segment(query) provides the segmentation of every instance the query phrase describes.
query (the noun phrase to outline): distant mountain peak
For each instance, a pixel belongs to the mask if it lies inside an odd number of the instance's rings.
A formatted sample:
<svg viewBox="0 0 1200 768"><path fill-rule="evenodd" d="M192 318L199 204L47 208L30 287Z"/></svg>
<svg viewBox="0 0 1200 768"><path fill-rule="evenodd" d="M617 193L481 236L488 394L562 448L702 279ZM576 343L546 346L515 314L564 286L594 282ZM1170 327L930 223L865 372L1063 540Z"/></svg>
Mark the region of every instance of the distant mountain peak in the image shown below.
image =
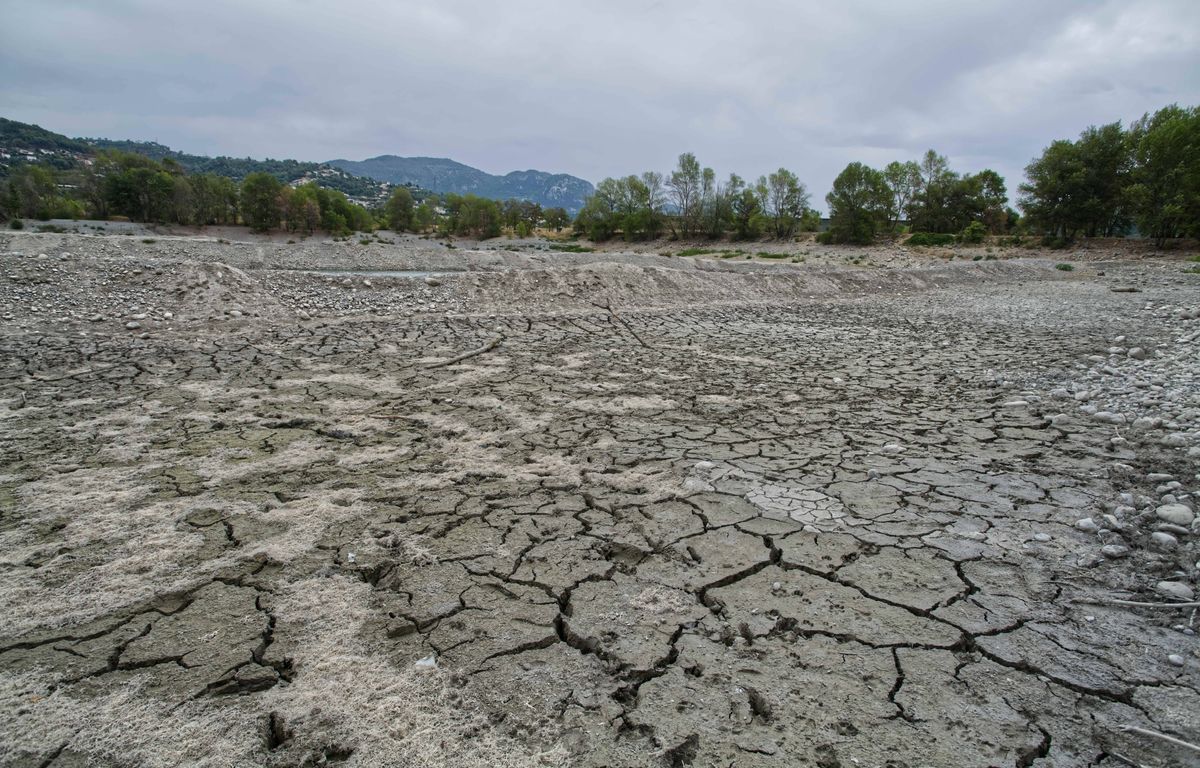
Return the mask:
<svg viewBox="0 0 1200 768"><path fill-rule="evenodd" d="M434 192L476 195L496 199L523 199L538 203L544 207L562 207L572 212L578 211L595 188L589 181L567 174L555 174L533 169L510 172L502 176L491 174L448 158L420 157L404 157L386 154L360 161L340 159L330 160L327 164L353 174L393 184L412 183Z"/></svg>

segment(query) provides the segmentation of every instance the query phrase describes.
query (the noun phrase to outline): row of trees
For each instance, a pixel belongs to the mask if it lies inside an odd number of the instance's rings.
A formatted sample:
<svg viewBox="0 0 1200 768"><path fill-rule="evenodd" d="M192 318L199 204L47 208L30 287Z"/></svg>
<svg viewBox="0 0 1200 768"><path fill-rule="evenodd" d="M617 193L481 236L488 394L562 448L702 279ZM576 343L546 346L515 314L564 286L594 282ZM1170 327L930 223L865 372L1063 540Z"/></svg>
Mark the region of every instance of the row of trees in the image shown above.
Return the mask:
<svg viewBox="0 0 1200 768"><path fill-rule="evenodd" d="M1166 239L1200 235L1200 107L1182 108L1174 104L1140 119L1124 130L1119 122L1085 129L1076 141L1057 140L1025 168L1028 181L1020 186L1020 204L1032 229L1059 240L1070 240L1077 236L1108 236L1126 234L1132 225L1161 245Z"/></svg>
<svg viewBox="0 0 1200 768"><path fill-rule="evenodd" d="M564 208L543 209L536 203L512 200L499 202L470 195L431 196L417 205L409 188L397 187L381 211L372 211L349 200L343 192L309 183L291 187L267 172L251 172L239 183L230 178L209 173L189 174L172 156L156 160L143 155L115 150L103 150L84 168L60 170L34 164L21 166L7 179L0 182L0 216L43 219L124 217L134 221L205 226L243 223L260 232L278 229L307 235L319 230L340 234L356 231L370 232L384 225L396 231L428 232L436 228L443 235L499 236L505 226L521 236L544 224L559 231L571 221Z"/></svg>
<svg viewBox="0 0 1200 768"><path fill-rule="evenodd" d="M920 161L892 162L881 171L856 162L847 166L835 180L826 199L830 212L830 229L824 239L829 242L868 243L881 232L895 234L906 221L909 231L956 235L968 239L980 239L987 234L1002 234L1017 222L1017 213L1006 206L1007 192L1004 179L993 170L985 169L975 174L959 174L951 169L945 157L929 149Z"/></svg>
<svg viewBox="0 0 1200 768"><path fill-rule="evenodd" d="M787 237L801 230L816 230L820 216L810 208L808 190L793 172L783 168L750 184L734 173L721 182L711 168L702 168L692 152L680 155L675 169L666 175L652 171L617 179L607 178L602 180L575 219L575 230L594 240L606 240L619 234L629 241L655 238L669 230L674 237L705 236L715 238L731 232L736 239L756 237L767 231L775 237Z"/></svg>

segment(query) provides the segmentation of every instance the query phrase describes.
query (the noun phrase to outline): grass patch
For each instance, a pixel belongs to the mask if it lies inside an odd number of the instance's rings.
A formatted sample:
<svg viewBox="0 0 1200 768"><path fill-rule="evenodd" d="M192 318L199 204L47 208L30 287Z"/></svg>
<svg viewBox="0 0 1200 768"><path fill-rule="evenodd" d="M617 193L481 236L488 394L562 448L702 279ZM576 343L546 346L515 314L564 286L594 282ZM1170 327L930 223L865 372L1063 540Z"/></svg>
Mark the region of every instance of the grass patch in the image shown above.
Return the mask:
<svg viewBox="0 0 1200 768"><path fill-rule="evenodd" d="M789 258L789 254L783 253L774 253L762 251L758 251L755 255L761 258L768 259L785 259Z"/></svg>
<svg viewBox="0 0 1200 768"><path fill-rule="evenodd" d="M676 255L683 257L718 254L722 252L713 249L694 247L679 250Z"/></svg>
<svg viewBox="0 0 1200 768"><path fill-rule="evenodd" d="M1066 271L1074 271L1074 265L1067 263L1059 263L1055 265L1055 270Z"/></svg>
<svg viewBox="0 0 1200 768"><path fill-rule="evenodd" d="M142 242L146 244L152 244L156 242L156 239L152 238L144 238L143 237Z"/></svg>
<svg viewBox="0 0 1200 768"><path fill-rule="evenodd" d="M931 246L935 247L953 245L957 239L954 234L946 234L923 232L918 232L910 236L905 244L912 246Z"/></svg>
<svg viewBox="0 0 1200 768"><path fill-rule="evenodd" d="M587 253L594 252L595 249L591 247L574 244L549 244L549 249L553 251L572 253Z"/></svg>
<svg viewBox="0 0 1200 768"><path fill-rule="evenodd" d="M1189 274L1200 274L1200 265L1192 266L1187 268L1183 270L1184 273Z"/></svg>

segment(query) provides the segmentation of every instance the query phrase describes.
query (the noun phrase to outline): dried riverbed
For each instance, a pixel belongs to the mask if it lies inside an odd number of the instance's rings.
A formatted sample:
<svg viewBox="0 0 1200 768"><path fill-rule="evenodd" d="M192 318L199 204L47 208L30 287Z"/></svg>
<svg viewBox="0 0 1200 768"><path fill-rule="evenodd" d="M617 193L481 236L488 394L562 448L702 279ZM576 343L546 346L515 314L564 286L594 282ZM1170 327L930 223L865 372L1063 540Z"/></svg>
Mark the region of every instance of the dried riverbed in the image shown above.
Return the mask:
<svg viewBox="0 0 1200 768"><path fill-rule="evenodd" d="M820 766L1164 766L1194 764L1200 755L1175 742L1200 743L1200 653L1194 606L1198 568L1196 497L1200 467L1200 279L1172 261L1092 261L1067 274L1040 260L916 264L894 269L687 260L650 255L443 252L405 243L356 263L340 246L308 246L303 259L273 256L287 247L65 235L9 235L0 242L0 420L0 761L7 765ZM322 276L313 270L400 272Z"/></svg>

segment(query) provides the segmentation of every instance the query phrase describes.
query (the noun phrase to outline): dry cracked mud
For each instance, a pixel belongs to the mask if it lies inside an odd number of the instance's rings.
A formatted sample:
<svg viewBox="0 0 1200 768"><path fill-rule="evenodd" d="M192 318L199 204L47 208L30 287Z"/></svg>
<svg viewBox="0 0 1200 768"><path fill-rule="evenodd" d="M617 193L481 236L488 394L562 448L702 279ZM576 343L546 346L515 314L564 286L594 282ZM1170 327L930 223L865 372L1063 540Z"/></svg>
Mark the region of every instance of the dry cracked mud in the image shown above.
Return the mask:
<svg viewBox="0 0 1200 768"><path fill-rule="evenodd" d="M5 317L0 336L0 762L15 766L152 765L841 766L1167 766L1197 764L1200 738L1200 643L1194 633L1200 438L1200 280L1168 261L1104 262L1063 274L1041 260L858 271L703 264L632 254L614 262L546 258L480 267L463 253L457 275L339 280L239 260L237 246L206 245L203 259L170 239L143 247L117 238L21 235L0 241ZM394 270L429 268L398 246Z"/></svg>

